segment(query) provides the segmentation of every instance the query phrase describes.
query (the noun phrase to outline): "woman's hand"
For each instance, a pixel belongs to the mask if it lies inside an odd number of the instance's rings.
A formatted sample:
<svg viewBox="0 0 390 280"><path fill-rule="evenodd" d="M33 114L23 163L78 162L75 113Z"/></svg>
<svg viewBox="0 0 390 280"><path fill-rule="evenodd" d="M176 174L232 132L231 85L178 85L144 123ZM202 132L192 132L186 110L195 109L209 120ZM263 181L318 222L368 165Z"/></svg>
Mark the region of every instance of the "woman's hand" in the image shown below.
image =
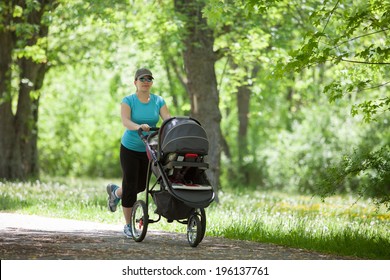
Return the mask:
<svg viewBox="0 0 390 280"><path fill-rule="evenodd" d="M147 132L150 130L150 126L147 124L141 124L139 128L140 128L144 131L148 131Z"/></svg>

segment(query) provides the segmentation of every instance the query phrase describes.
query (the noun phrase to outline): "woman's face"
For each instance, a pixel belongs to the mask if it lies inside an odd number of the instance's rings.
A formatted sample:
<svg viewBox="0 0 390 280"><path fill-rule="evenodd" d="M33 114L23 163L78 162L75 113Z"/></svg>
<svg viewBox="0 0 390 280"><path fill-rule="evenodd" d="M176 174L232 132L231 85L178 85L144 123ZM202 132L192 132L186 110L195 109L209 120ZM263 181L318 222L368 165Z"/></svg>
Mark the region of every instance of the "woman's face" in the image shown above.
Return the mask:
<svg viewBox="0 0 390 280"><path fill-rule="evenodd" d="M137 90L142 91L149 91L153 84L153 80L151 76L144 76L142 77L137 79L134 83L137 89Z"/></svg>

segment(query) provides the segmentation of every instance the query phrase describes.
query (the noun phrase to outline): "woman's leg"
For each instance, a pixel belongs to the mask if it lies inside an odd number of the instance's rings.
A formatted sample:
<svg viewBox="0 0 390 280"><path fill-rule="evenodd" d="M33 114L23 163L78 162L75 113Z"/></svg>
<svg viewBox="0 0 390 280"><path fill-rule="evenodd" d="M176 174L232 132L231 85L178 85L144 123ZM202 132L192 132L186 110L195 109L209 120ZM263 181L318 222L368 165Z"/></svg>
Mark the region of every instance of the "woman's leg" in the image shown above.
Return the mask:
<svg viewBox="0 0 390 280"><path fill-rule="evenodd" d="M137 152L129 150L122 146L120 155L123 177L122 184L122 188L117 191L118 196L121 195L122 199L122 203L123 211L126 223L129 224L131 220L131 211L132 207L137 199L137 194L145 190L147 178L148 159L145 152Z"/></svg>

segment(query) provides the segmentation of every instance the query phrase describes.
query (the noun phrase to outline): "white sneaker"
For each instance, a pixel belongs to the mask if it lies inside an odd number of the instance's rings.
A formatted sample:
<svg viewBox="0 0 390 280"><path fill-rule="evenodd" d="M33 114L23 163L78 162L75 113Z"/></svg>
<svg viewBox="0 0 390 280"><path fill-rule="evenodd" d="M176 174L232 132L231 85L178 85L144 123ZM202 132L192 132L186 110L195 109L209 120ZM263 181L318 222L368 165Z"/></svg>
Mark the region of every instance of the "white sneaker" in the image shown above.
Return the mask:
<svg viewBox="0 0 390 280"><path fill-rule="evenodd" d="M127 225L125 225L124 228L124 235L128 238L133 238L131 227L131 225L129 224Z"/></svg>
<svg viewBox="0 0 390 280"><path fill-rule="evenodd" d="M108 207L109 211L114 212L116 211L118 203L119 203L120 199L115 195L115 191L120 187L114 184L108 184L106 188L108 195Z"/></svg>

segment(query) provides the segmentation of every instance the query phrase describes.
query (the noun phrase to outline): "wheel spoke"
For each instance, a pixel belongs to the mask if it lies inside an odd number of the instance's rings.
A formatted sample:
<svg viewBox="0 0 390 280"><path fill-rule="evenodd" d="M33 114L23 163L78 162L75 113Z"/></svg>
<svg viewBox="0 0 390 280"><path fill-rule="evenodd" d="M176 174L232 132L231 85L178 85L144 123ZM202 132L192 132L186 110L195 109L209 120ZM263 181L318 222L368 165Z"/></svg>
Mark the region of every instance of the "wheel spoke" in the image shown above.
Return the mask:
<svg viewBox="0 0 390 280"><path fill-rule="evenodd" d="M138 242L142 241L144 238L146 234L148 222L148 218L147 209L146 205L144 201L141 200L136 202L133 206L131 215L132 219L132 225L133 239Z"/></svg>

